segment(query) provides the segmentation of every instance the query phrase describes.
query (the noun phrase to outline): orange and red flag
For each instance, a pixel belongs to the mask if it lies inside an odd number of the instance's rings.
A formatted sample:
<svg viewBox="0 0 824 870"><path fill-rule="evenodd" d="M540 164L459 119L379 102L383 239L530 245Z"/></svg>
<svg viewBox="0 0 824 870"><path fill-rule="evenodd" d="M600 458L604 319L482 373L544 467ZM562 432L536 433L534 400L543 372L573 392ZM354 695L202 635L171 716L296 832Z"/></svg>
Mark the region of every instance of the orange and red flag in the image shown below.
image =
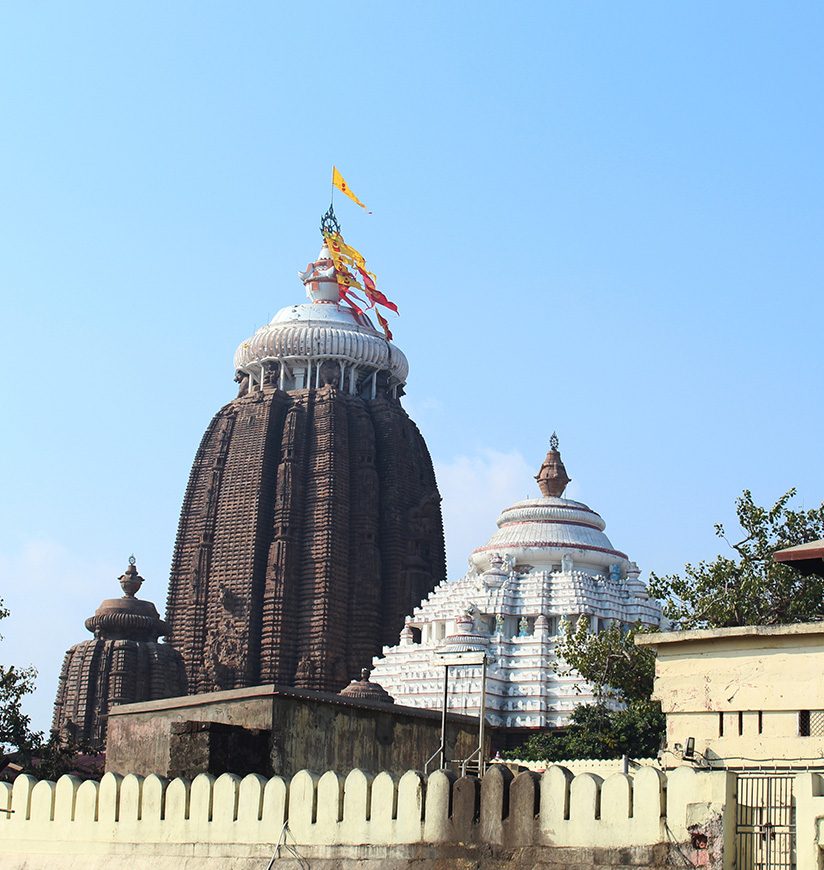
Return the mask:
<svg viewBox="0 0 824 870"><path fill-rule="evenodd" d="M377 318L383 330L387 340L391 341L393 339L393 335L386 320L376 308L375 313Z"/></svg>
<svg viewBox="0 0 824 870"><path fill-rule="evenodd" d="M386 297L384 293L376 288L376 275L366 269L365 257L356 249L345 242L340 232L325 231L323 235L332 260L334 264L340 299L358 314L363 315L363 311L356 302L366 305L353 291L358 290L366 296L369 309L379 305L398 313L397 305ZM387 321L376 309L375 314L388 340L392 340L392 334ZM362 280L362 284L351 270L355 270Z"/></svg>
<svg viewBox="0 0 824 870"><path fill-rule="evenodd" d="M389 300L382 291L378 290L370 274L360 267L357 267L363 281L364 287L364 292L368 299L374 304L379 304L392 310L398 314L398 309L395 303Z"/></svg>

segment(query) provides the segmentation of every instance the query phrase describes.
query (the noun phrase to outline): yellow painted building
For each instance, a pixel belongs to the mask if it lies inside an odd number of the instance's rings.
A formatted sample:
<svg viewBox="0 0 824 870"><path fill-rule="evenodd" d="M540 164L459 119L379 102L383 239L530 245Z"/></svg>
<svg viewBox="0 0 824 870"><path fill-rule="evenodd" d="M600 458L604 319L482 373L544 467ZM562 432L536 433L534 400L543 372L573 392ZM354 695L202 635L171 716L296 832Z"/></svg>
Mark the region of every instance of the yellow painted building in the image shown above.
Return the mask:
<svg viewBox="0 0 824 870"><path fill-rule="evenodd" d="M704 766L744 769L760 768L824 769L824 622L777 626L756 626L672 632L637 637L636 643L656 649L657 657L653 698L660 701L667 718L666 749L663 758L666 767L673 767L685 760Z"/></svg>

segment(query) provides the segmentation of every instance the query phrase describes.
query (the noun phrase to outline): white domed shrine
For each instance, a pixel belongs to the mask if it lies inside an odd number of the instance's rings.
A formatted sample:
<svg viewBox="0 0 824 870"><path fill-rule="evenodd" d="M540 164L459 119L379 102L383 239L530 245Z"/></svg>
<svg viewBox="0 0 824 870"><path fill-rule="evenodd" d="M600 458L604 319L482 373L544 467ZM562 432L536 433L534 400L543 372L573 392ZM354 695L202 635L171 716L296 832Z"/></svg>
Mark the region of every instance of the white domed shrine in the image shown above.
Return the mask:
<svg viewBox="0 0 824 870"><path fill-rule="evenodd" d="M443 667L434 664L434 653L484 651L488 660L486 705L489 724L510 728L545 728L565 725L574 706L594 700L578 676L560 676L555 669L555 642L565 620L576 622L583 615L595 631L617 622L624 626L661 624L661 606L649 596L636 564L609 542L603 519L587 505L562 497L569 479L560 456L557 437L553 434L550 449L537 477L542 497L518 502L502 512L497 521L498 529L487 542L471 553L469 571L458 581L441 583L407 618L397 646L384 647L382 656L374 659L371 680L386 689L400 705L439 709L443 702ZM481 665L452 667L448 705L450 711L478 715L481 698Z"/></svg>
<svg viewBox="0 0 824 870"><path fill-rule="evenodd" d="M305 287L309 302L285 307L237 348L234 358L234 366L242 383L241 392L246 394L273 377L281 390L319 388L329 383L351 395L375 398L378 377L382 374L393 397L405 386L409 370L408 362L403 352L376 329L367 314L341 305L335 270L328 247L325 241L316 261L298 274Z"/></svg>

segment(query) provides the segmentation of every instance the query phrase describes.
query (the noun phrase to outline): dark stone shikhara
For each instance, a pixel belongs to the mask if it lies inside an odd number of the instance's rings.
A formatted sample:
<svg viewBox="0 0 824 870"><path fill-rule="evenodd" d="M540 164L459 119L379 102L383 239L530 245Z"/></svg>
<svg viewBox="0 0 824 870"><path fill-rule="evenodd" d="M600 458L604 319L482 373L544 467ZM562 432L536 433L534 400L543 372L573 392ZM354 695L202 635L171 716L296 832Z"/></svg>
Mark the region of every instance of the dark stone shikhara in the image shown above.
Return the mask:
<svg viewBox="0 0 824 870"><path fill-rule="evenodd" d="M132 559L120 582L124 594L122 598L104 600L84 625L95 637L72 646L66 653L58 683L52 728L64 738L91 748L101 748L105 744L108 712L113 705L161 699L186 693L186 680L181 657L172 647L158 642L159 637L166 633L167 627L152 603L134 597L143 582Z"/></svg>
<svg viewBox="0 0 824 870"><path fill-rule="evenodd" d="M440 500L430 456L420 432L400 405L408 367L402 352L376 330L366 315L340 305L334 266L325 245L317 261L300 275L312 303L287 308L239 349L236 358L238 396L213 417L195 457L181 512L168 595L167 626L151 603L133 598L142 581L133 563L120 579L126 596L106 601L85 625L96 637L75 646L66 654L55 703L54 727L65 736L101 746L106 740L106 717L112 705L272 683L335 692L347 685L385 646L394 642L407 614L446 576Z"/></svg>
<svg viewBox="0 0 824 870"><path fill-rule="evenodd" d="M183 503L171 574L167 611L170 643L183 655L191 694L267 683L333 691L343 688L386 645L394 642L407 614L445 577L445 562L440 500L430 456L421 435L380 372L376 377L375 397L354 395L329 382L312 389L279 390L276 371L254 390L235 399L218 412L207 429L195 459Z"/></svg>

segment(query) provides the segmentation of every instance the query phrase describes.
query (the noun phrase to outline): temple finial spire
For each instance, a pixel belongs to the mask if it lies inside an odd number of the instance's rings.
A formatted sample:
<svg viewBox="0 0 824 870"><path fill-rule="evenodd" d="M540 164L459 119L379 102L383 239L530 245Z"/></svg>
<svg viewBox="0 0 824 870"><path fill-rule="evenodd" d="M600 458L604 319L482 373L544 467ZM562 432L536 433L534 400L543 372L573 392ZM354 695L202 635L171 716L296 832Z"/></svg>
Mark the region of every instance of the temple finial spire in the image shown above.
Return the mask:
<svg viewBox="0 0 824 870"><path fill-rule="evenodd" d="M538 473L535 478L544 497L561 497L570 480L558 450L559 442L557 434L553 431L550 441L550 448Z"/></svg>
<svg viewBox="0 0 824 870"><path fill-rule="evenodd" d="M128 560L128 566L124 574L118 578L125 598L134 598L136 593L140 588L144 580L139 574L137 569L135 556L132 554Z"/></svg>

